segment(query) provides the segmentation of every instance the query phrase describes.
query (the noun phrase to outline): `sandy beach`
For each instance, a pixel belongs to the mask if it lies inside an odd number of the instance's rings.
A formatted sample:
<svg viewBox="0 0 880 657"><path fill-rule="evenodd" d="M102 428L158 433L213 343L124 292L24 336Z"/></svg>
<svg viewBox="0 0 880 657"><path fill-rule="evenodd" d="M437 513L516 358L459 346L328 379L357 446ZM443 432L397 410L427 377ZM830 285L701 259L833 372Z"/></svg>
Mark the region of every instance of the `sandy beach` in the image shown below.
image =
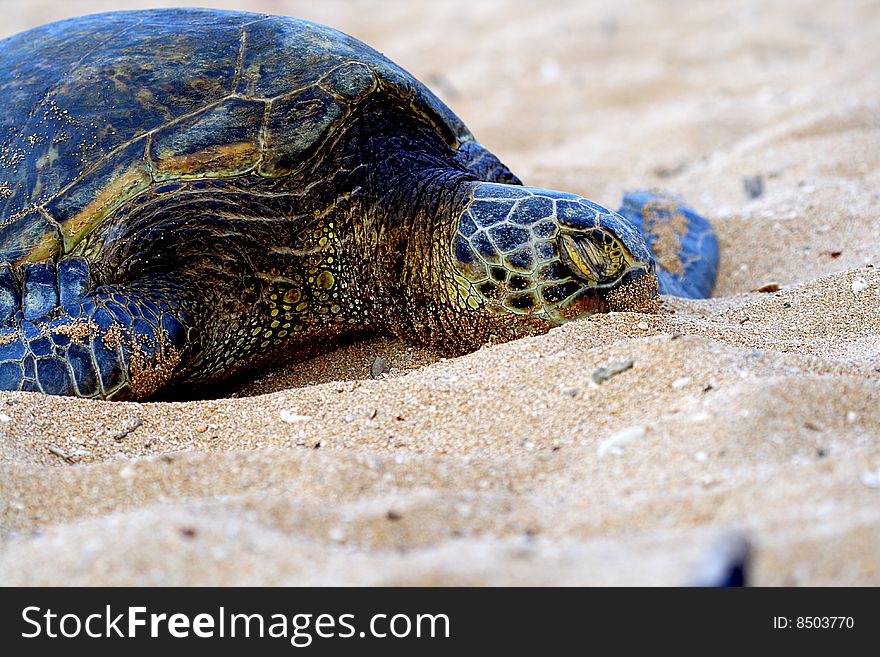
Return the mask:
<svg viewBox="0 0 880 657"><path fill-rule="evenodd" d="M320 2L218 1L183 3L293 15L329 24L368 42L426 82L527 184L573 191L616 209L625 189L660 188L678 194L710 219L719 234L722 262L715 298L699 302L665 297L657 314L614 313L577 320L540 336L492 346L454 360L383 337L356 342L310 361L261 372L216 398L142 403L91 401L0 392L0 585L673 585L693 583L720 543L737 535L753 547L749 583L757 585L880 585L880 75L880 5L869 0L764 2L595 1L402 3L334 0ZM103 10L180 4L165 2L33 1L26 6L4 1L3 36L58 18ZM599 383L592 374L608 365L624 371ZM372 377L374 359L387 359L391 371Z"/></svg>

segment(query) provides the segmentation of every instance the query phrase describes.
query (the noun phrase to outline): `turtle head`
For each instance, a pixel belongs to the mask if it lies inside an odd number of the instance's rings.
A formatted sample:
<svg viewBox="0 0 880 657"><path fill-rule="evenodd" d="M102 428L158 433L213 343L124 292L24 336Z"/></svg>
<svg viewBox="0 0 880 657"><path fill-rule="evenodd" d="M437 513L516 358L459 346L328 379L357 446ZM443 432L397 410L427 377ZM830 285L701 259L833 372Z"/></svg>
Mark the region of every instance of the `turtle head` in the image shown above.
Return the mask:
<svg viewBox="0 0 880 657"><path fill-rule="evenodd" d="M553 325L597 312L654 310L657 304L657 279L654 273L654 262L640 234L620 215L579 196L562 192L511 185L481 182L470 185L468 202L458 218L451 244L451 253L458 291L470 308L486 310L499 315L518 315L546 321Z"/></svg>

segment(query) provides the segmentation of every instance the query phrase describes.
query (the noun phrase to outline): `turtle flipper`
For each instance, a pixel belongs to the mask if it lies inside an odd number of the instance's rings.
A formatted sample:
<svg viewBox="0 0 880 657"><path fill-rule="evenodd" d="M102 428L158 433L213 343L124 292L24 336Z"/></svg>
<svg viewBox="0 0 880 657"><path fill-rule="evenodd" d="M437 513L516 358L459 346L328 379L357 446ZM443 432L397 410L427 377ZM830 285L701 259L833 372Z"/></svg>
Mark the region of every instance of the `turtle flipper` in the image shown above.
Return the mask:
<svg viewBox="0 0 880 657"><path fill-rule="evenodd" d="M0 390L41 391L50 394L113 399L141 398L150 395L171 379L180 363L187 341L189 316L175 300L175 296L154 281L148 285L110 286L91 287L88 263L84 258L65 258L56 265L50 262L25 264L17 274L8 264L0 266Z"/></svg>
<svg viewBox="0 0 880 657"><path fill-rule="evenodd" d="M622 205L618 212L633 224L643 235L655 259L660 293L691 298L705 298L710 297L716 281L719 257L718 242L710 222L689 207L672 198L648 191L633 191L625 194Z"/></svg>

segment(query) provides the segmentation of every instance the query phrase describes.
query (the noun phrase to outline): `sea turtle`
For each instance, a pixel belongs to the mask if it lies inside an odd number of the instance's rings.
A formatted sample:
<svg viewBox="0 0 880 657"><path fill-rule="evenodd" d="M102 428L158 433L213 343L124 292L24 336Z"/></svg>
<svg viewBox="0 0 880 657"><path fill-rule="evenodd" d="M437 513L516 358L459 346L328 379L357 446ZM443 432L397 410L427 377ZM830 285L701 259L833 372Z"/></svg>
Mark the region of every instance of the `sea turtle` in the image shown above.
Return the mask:
<svg viewBox="0 0 880 657"><path fill-rule="evenodd" d="M51 24L0 40L0 389L118 399L144 398L169 385L212 383L263 363L315 355L345 335L380 330L460 354L489 341L540 332L569 319L599 311L652 309L660 292L705 297L712 291L717 263L717 244L707 221L677 202L647 193L627 195L620 215L574 194L527 187L472 136L461 120L423 85L379 53L350 36L308 21L239 12L172 9L104 13Z"/></svg>

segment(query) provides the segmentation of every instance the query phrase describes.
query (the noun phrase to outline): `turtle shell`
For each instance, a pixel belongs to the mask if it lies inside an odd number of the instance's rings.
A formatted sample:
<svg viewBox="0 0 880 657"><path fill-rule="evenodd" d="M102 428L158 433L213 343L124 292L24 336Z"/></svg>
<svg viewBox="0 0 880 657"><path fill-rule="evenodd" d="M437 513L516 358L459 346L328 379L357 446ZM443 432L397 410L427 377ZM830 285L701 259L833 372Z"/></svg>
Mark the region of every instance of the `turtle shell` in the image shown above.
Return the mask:
<svg viewBox="0 0 880 657"><path fill-rule="evenodd" d="M249 13L186 9L117 12L87 16L43 26L0 41L0 259L11 262L37 261L71 252L95 226L148 186L185 178L213 178L255 174L270 178L288 175L304 167L365 97L375 93L395 95L416 114L431 122L452 147L472 138L460 120L422 84L378 52L346 34L308 21Z"/></svg>

